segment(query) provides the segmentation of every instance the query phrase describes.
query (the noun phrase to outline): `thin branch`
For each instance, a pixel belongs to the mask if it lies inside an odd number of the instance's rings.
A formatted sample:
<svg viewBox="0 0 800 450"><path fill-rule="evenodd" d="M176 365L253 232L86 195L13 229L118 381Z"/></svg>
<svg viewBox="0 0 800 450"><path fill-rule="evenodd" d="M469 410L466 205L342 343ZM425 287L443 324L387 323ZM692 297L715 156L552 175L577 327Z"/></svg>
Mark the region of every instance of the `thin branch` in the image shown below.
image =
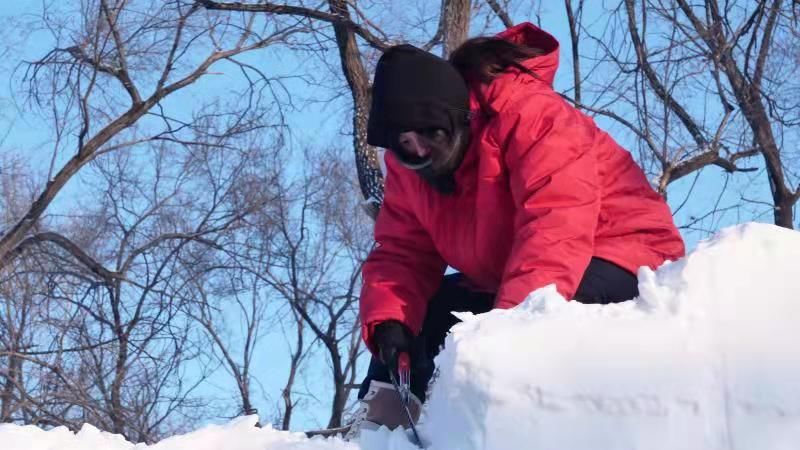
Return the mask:
<svg viewBox="0 0 800 450"><path fill-rule="evenodd" d="M6 357L23 356L31 356L57 355L69 353L83 352L96 349L113 343L117 341L117 338L105 340L97 343L79 347L75 347L63 349L36 351L16 351L5 349L0 349L0 356Z"/></svg>
<svg viewBox="0 0 800 450"><path fill-rule="evenodd" d="M511 28L514 26L513 22L508 14L506 10L503 9L497 0L486 0L489 5L494 12L503 23L506 28Z"/></svg>
<svg viewBox="0 0 800 450"><path fill-rule="evenodd" d="M569 28L570 32L573 68L573 78L575 97L576 103L581 103L581 78L580 74L579 33L579 25L575 9L573 11L572 0L565 0L565 7L567 15ZM579 0L577 11L577 16L580 16L583 6L583 0Z"/></svg>
<svg viewBox="0 0 800 450"><path fill-rule="evenodd" d="M445 9L447 4L447 0L442 0L440 8L439 20L437 25L437 29L433 37L425 44L421 48L426 51L430 51L434 46L441 44L447 27Z"/></svg>
<svg viewBox="0 0 800 450"><path fill-rule="evenodd" d="M110 9L106 0L101 0L101 7L114 40L120 66L117 70L117 76L130 96L133 103L136 104L141 103L141 97L135 85L130 77L127 61L125 46L119 31L118 26L119 11L113 12Z"/></svg>
<svg viewBox="0 0 800 450"><path fill-rule="evenodd" d="M32 236L24 240L11 252L2 259L0 259L0 268L23 252L29 247L46 242L52 242L68 252L87 268L107 282L117 279L124 279L123 275L109 270L86 253L80 247L64 236L54 232L43 232Z"/></svg>
<svg viewBox="0 0 800 450"><path fill-rule="evenodd" d="M690 115L673 97L661 82L657 74L649 62L646 47L639 34L636 20L636 16L634 0L625 0L625 4L628 18L628 26L640 67L644 73L654 92L664 103L679 119L692 136L699 148L706 147L707 141L700 128L695 122Z"/></svg>
<svg viewBox="0 0 800 450"><path fill-rule="evenodd" d="M771 46L772 37L776 25L779 12L781 8L782 0L775 0L771 10L764 29L761 43L752 80L753 90L760 91L763 76L767 60Z"/></svg>
<svg viewBox="0 0 800 450"><path fill-rule="evenodd" d="M250 4L238 2L219 2L211 0L196 0L196 3L209 10L250 12L255 13L264 13L282 15L299 16L318 20L345 27L361 37L372 47L382 51L389 47L386 42L361 25L353 21L348 17L304 7L266 3Z"/></svg>
<svg viewBox="0 0 800 450"><path fill-rule="evenodd" d="M0 263L4 265L11 261L7 257L37 221L64 186L83 166L95 158L98 150L119 133L135 123L152 108L162 100L174 92L192 84L205 75L210 67L216 62L253 50L263 48L301 30L280 31L269 37L244 47L238 47L223 51L217 51L211 54L190 73L183 78L174 82L155 92L146 100L133 106L106 126L84 144L47 185L22 219L17 222L0 240Z"/></svg>

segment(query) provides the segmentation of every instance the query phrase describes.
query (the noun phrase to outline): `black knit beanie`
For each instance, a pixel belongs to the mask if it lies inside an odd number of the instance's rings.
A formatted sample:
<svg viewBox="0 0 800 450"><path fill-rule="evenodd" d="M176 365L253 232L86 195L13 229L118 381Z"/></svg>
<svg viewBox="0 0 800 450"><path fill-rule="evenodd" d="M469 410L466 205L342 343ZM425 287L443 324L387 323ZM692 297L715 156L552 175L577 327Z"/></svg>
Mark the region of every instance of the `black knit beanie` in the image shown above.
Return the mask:
<svg viewBox="0 0 800 450"><path fill-rule="evenodd" d="M383 54L377 64L372 91L372 102L368 122L367 141L370 145L393 149L397 146L398 135L403 132L433 128L445 129L452 137L457 128L467 123L469 114L469 96L466 84L462 77L448 61L411 45L404 44L392 47Z"/></svg>

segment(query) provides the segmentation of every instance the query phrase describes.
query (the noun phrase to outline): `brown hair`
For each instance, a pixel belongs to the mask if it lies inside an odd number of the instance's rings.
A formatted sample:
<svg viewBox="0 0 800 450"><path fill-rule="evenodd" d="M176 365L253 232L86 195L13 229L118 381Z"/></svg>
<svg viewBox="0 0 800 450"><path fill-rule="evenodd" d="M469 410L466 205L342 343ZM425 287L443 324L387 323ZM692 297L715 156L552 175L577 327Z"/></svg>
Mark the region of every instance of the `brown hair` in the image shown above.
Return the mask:
<svg viewBox="0 0 800 450"><path fill-rule="evenodd" d="M528 59L545 54L543 49L516 44L500 38L492 37L476 37L466 41L451 54L449 60L461 74L467 82L489 83L506 70L511 67L515 68L538 79L540 77L521 63Z"/></svg>

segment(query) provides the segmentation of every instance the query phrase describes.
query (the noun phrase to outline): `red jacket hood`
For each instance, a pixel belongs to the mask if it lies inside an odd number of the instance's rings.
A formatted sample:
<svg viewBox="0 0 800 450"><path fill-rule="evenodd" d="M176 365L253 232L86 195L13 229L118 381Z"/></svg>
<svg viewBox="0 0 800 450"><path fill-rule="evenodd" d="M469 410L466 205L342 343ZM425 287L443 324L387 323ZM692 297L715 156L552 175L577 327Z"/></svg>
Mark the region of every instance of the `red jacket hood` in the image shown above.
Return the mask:
<svg viewBox="0 0 800 450"><path fill-rule="evenodd" d="M541 49L545 54L530 59L524 62L523 65L541 77L548 85L552 86L559 62L559 43L552 35L538 28L529 22L525 22L508 29L496 36L513 43Z"/></svg>
<svg viewBox="0 0 800 450"><path fill-rule="evenodd" d="M548 87L552 88L555 76L559 63L559 43L552 35L530 23L525 22L508 29L496 36L517 44L538 48L544 51L544 54L526 60L522 65L536 74L540 80L534 80L526 74L521 74L519 70L514 68L507 69L505 73L497 78L488 86L472 87L471 107L473 110L489 107L496 112L502 109L502 104L508 100L509 95L508 88L515 83L524 83L535 81L546 83Z"/></svg>

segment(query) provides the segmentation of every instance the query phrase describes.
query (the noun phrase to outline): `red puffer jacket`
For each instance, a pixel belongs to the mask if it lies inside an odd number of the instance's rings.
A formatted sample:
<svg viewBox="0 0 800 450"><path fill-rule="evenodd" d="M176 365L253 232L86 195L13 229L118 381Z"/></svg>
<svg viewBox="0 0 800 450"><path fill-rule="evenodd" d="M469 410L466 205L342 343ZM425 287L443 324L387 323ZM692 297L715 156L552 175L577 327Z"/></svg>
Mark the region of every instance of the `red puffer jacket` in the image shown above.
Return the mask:
<svg viewBox="0 0 800 450"><path fill-rule="evenodd" d="M385 199L375 227L376 248L365 263L360 307L364 338L371 349L371 332L376 323L390 319L401 321L417 334L425 318L427 303L439 286L447 264L456 269L481 289L496 293L496 308L510 308L520 303L531 292L552 283L565 298L572 298L592 257L603 258L635 273L640 266L654 267L683 256L685 249L666 202L654 191L629 153L595 125L594 121L564 101L551 87L558 63L558 42L550 35L530 24L521 24L499 35L503 38L546 50L546 54L530 59L524 65L538 75L538 79L517 70L509 70L487 86L471 91L472 110L481 110L471 122L472 142L455 176L457 187L454 195L441 195L411 170L400 165L389 151L386 155Z"/></svg>

